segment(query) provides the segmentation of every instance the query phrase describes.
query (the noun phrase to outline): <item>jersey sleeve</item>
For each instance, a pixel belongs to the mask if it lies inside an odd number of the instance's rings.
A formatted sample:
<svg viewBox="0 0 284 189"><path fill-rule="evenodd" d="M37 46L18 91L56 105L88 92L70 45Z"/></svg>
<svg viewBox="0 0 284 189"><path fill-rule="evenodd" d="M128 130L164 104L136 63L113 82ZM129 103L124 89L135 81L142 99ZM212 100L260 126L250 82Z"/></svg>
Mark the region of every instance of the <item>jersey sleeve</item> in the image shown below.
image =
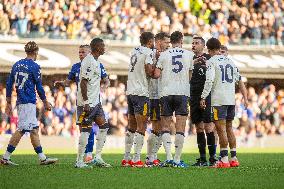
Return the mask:
<svg viewBox="0 0 284 189"><path fill-rule="evenodd" d="M75 66L73 65L68 75L67 79L71 81L75 81L76 79L76 75Z"/></svg>
<svg viewBox="0 0 284 189"><path fill-rule="evenodd" d="M80 70L81 77L89 81L91 80L92 64L91 66L90 62L88 58L87 58L83 59L83 60L81 64L81 72Z"/></svg>
<svg viewBox="0 0 284 189"><path fill-rule="evenodd" d="M14 68L13 66L10 74L7 80L6 85L7 86L6 89L7 87L6 92L6 97L11 97L13 88L15 74L14 72Z"/></svg>
<svg viewBox="0 0 284 189"><path fill-rule="evenodd" d="M234 67L234 77L235 83L239 82L241 80L241 76L239 70L235 65Z"/></svg>
<svg viewBox="0 0 284 189"><path fill-rule="evenodd" d="M215 77L215 67L213 62L209 61L207 61L207 67L206 76L206 80L205 82L203 91L201 97L202 99L206 99L209 94L210 94L212 87Z"/></svg>
<svg viewBox="0 0 284 189"><path fill-rule="evenodd" d="M35 81L37 91L39 96L42 101L44 101L46 99L45 92L42 85L41 73L41 69L40 66L38 66L34 68L33 73L33 77Z"/></svg>
<svg viewBox="0 0 284 189"><path fill-rule="evenodd" d="M189 65L189 70L193 70L193 60L194 54L189 51L188 54L188 59L189 63L188 61Z"/></svg>
<svg viewBox="0 0 284 189"><path fill-rule="evenodd" d="M107 73L102 63L100 63L101 77L101 79L103 79L107 77Z"/></svg>

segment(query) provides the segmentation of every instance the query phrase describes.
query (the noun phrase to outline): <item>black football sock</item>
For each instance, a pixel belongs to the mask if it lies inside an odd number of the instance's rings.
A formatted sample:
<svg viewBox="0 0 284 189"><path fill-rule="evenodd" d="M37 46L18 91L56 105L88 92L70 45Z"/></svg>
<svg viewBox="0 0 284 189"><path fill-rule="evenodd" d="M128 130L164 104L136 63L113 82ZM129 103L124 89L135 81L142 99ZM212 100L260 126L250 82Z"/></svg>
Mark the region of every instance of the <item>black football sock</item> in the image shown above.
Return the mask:
<svg viewBox="0 0 284 189"><path fill-rule="evenodd" d="M200 155L200 159L204 161L206 161L206 140L204 132L201 132L197 133L197 142L199 150Z"/></svg>
<svg viewBox="0 0 284 189"><path fill-rule="evenodd" d="M210 158L214 158L215 156L215 137L214 132L209 132L211 133L206 133L207 139L207 143L209 152Z"/></svg>

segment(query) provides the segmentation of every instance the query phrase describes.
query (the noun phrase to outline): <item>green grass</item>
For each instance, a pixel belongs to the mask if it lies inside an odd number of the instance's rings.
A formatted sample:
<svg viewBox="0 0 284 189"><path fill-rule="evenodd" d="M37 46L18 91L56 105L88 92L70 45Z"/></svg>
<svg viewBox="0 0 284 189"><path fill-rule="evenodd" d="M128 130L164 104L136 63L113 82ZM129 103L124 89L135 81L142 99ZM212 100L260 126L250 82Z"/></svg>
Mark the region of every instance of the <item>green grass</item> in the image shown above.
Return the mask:
<svg viewBox="0 0 284 189"><path fill-rule="evenodd" d="M258 149L246 150L241 150L238 156L242 166L238 168L223 169L203 168L197 168L191 167L187 169L173 168L123 168L119 166L123 154L115 153L104 153L104 159L115 167L111 168L94 168L90 170L75 169L73 165L76 155L67 151L56 154L48 154L52 157L58 157L60 161L56 165L46 166L39 166L37 156L31 154L32 151L23 152L19 151L13 156L13 160L21 166L14 167L0 166L0 189L25 188L39 188L43 189L47 188L52 189L58 188L62 189L69 188L79 188L83 189L88 188L145 188L196 188L200 189L205 188L211 188L209 189L220 188L224 189L231 188L259 188L284 189L284 153L283 149L274 149L268 150ZM187 153L182 156L184 160L193 162L197 154ZM160 158L164 159L165 155L161 153ZM56 153L56 151L47 151L50 153Z"/></svg>

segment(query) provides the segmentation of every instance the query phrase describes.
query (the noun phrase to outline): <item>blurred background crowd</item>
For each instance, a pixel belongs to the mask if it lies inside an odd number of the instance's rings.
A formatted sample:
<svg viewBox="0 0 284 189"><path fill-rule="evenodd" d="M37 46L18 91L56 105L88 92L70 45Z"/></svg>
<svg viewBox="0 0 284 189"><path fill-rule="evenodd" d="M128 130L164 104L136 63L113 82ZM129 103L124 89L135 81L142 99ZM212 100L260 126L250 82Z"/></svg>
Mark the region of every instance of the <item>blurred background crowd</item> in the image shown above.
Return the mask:
<svg viewBox="0 0 284 189"><path fill-rule="evenodd" d="M249 105L246 111L242 102L242 97L240 93L236 93L236 116L234 123L235 132L240 142L244 142L269 135L280 135L284 136L284 90L276 90L274 85L270 85L256 91L253 87L248 87ZM46 92L47 98L53 105L53 110L49 112L44 112L43 105L39 99L38 101L37 106L37 116L39 121L40 131L41 135L57 135L67 137L78 136L78 127L76 127L75 115L76 107L76 85L72 84L70 87L57 89L46 86L44 88ZM103 107L109 118L110 128L110 134L119 135L124 135L126 127L128 123L127 118L127 105L125 93L125 85L122 83L117 83L116 85L108 88L102 95L103 102ZM0 104L1 108L0 115L0 134L10 134L16 131L18 118L16 108L13 112L13 116L9 118L5 113L6 100L5 99L5 89L2 85L0 88ZM195 134L195 129L188 120L187 130L187 134ZM12 100L14 107L16 98L14 93Z"/></svg>
<svg viewBox="0 0 284 189"><path fill-rule="evenodd" d="M240 44L263 45L282 45L283 41L284 8L284 4L282 0L157 0L155 1L139 0L32 0L1 0L0 9L0 37L5 38L37 37L59 39L89 39L99 35L107 39L123 40L127 42L137 42L140 33L145 30L156 33L160 31L171 32L171 31L180 30L189 38L195 34L202 36L206 39L212 36L220 39L222 44L226 44L236 45ZM160 5L160 11L158 6L151 6L155 2Z"/></svg>

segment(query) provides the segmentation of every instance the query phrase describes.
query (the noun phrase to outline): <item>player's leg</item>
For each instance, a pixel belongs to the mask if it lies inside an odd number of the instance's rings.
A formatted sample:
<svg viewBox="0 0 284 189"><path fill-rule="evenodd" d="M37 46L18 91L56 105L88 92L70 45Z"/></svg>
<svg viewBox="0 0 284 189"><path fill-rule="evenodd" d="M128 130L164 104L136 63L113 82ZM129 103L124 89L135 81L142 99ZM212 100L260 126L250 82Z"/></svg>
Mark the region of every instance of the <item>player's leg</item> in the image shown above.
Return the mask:
<svg viewBox="0 0 284 189"><path fill-rule="evenodd" d="M90 120L93 109L92 107L89 114L88 112L88 115L85 114L87 113L83 111L83 107L79 106L77 108L77 125L79 125L80 130L80 134L78 144L78 149L76 162L75 167L78 168L83 168L88 167L83 161L84 156L86 147L91 130L92 120Z"/></svg>
<svg viewBox="0 0 284 189"><path fill-rule="evenodd" d="M229 161L228 158L228 140L226 130L226 124L227 110L227 106L219 106L213 108L214 117L214 121L219 138L220 150L220 160L217 164L216 167L230 167Z"/></svg>
<svg viewBox="0 0 284 189"><path fill-rule="evenodd" d="M146 164L149 165L154 165L152 164L158 165L159 163L159 161L157 159L157 153L160 147L161 142L160 131L161 133L160 122L160 113L159 100L157 99L151 99L150 102L150 117L152 124L152 130L148 138L147 143L147 153Z"/></svg>
<svg viewBox="0 0 284 189"><path fill-rule="evenodd" d="M195 97L196 96L191 96L190 99L190 115L192 123L195 125L197 136L197 142L199 153L199 158L196 159L196 163L193 164L193 166L205 166L207 165L206 156L206 139L204 131L204 125L202 117L203 113L199 103L200 99L200 97L199 96Z"/></svg>
<svg viewBox="0 0 284 189"><path fill-rule="evenodd" d="M58 159L56 158L52 158L46 157L44 153L43 152L42 147L40 143L39 134L38 135L39 130L38 127L36 128L31 131L30 132L30 136L31 142L33 146L36 153L37 153L40 160L40 164L42 165L46 165L55 163Z"/></svg>
<svg viewBox="0 0 284 189"><path fill-rule="evenodd" d="M12 137L10 139L9 143L7 147L7 149L0 162L1 164L8 165L19 165L15 163L13 163L10 159L11 155L17 146L20 140L23 135L25 133L18 130L12 135Z"/></svg>
<svg viewBox="0 0 284 189"><path fill-rule="evenodd" d="M213 166L215 163L217 161L215 155L216 157L216 152L215 148L216 150L215 143L215 135L214 133L215 127L213 122L208 122L210 123L204 123L205 130L207 139L207 144L210 158L209 156L209 162L210 166Z"/></svg>
<svg viewBox="0 0 284 189"><path fill-rule="evenodd" d="M235 106L229 106L228 108L228 112L226 124L226 128L227 134L230 150L231 155L231 159L230 163L231 167L237 167L239 166L239 162L237 158L236 145L236 138L234 132L233 133L232 120L234 119L235 113Z"/></svg>
<svg viewBox="0 0 284 189"><path fill-rule="evenodd" d="M172 96L165 96L167 97L162 97L160 103L161 101L161 136L163 144L166 154L166 161L161 164L161 166L172 166L173 164L173 159L171 151L171 144L172 144L170 132L170 125L172 121L173 110L172 101Z"/></svg>
<svg viewBox="0 0 284 189"><path fill-rule="evenodd" d="M134 108L135 116L137 124L137 127L134 138L134 154L133 161L135 166L138 167L142 167L145 165L144 164L140 159L141 151L144 143L144 139L146 128L147 121L148 117L148 111L149 99L146 97L140 97L136 96L136 99L134 104Z"/></svg>
<svg viewBox="0 0 284 189"><path fill-rule="evenodd" d="M130 166L133 164L131 155L131 151L133 144L134 140L134 136L137 128L137 124L134 113L134 109L132 101L132 95L128 95L130 96L127 96L128 108L128 124L126 133L125 138L125 149L124 158L121 163L122 166Z"/></svg>
<svg viewBox="0 0 284 189"><path fill-rule="evenodd" d="M95 108L95 123L98 125L99 129L96 139L96 154L94 159L94 163L98 166L106 167L110 167L111 165L107 163L103 160L101 156L102 150L106 141L106 138L109 127L109 125L105 118L105 115L102 108L101 104L98 104Z"/></svg>
<svg viewBox="0 0 284 189"><path fill-rule="evenodd" d="M174 106L176 118L176 127L175 144L175 148L174 165L178 167L187 167L189 166L182 161L181 162L181 157L184 143L185 133L186 120L187 120L189 112L188 99L188 97L187 96L183 96L177 95L178 96L174 96Z"/></svg>
<svg viewBox="0 0 284 189"><path fill-rule="evenodd" d="M94 143L95 137L95 130L96 128L94 127L99 127L94 123L91 130L90 135L88 139L88 142L86 146L85 155L85 162L87 162L87 163L91 161L93 158L92 156Z"/></svg>

